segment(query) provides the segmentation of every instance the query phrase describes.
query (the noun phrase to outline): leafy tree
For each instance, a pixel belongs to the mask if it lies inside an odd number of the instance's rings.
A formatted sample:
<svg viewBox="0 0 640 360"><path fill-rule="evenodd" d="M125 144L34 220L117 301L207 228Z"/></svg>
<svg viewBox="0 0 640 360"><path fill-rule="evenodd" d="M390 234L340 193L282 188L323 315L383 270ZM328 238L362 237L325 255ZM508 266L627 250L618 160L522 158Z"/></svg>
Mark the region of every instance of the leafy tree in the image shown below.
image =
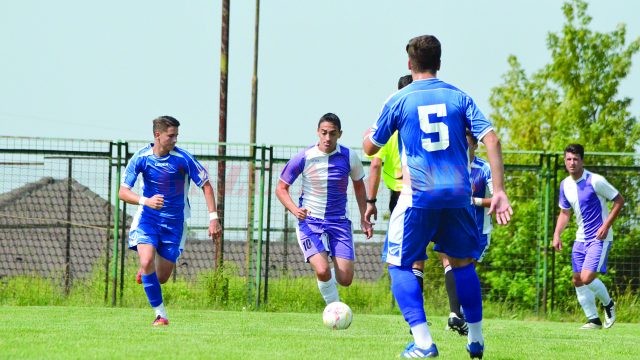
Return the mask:
<svg viewBox="0 0 640 360"><path fill-rule="evenodd" d="M548 154L562 151L568 143L585 143L587 152L620 152L633 153L640 143L640 125L629 110L631 99L618 95L619 84L630 71L633 55L640 51L640 37L626 45L626 26L622 23L613 31L606 33L595 32L588 28L592 19L587 13L588 4L583 0L569 0L561 6L566 22L559 33L548 33L547 46L551 54L551 62L528 76L515 55L508 58L509 69L503 77L504 83L491 91L490 103L494 112L491 117L501 136L505 149L522 150L540 150ZM530 304L537 300L526 286L536 282L535 272L523 264L535 263L540 249L536 249L536 239L543 228L543 221L532 221L520 217L544 218L538 207L544 197L538 196L514 202L515 211L514 224L494 231L489 258L492 268L481 275L484 283L490 285L489 297L519 298ZM614 257L631 261L640 256L633 235L640 233L640 211L637 206L639 182L637 176L637 156L586 156L585 163L604 175L620 190L628 204L615 225L616 245ZM559 305L566 305L573 294L569 280L570 260L567 251L555 258L556 293L563 297L553 300ZM541 177L532 173L515 179L507 173L507 189L512 194L541 194ZM612 269L612 276L618 276L623 281L631 277L621 269ZM513 264L518 261L524 262L519 266L509 268L507 277L499 267L503 264ZM565 247L569 248L574 233L568 230L564 232ZM556 218L551 213L548 219L549 235L553 232ZM543 174L554 173L554 166L541 163ZM611 168L597 168L605 164L628 167L622 171ZM551 198L551 206L555 209L555 198ZM556 176L562 177L565 172L559 171ZM547 249L550 239L544 239ZM564 169L561 160L558 168ZM505 155L506 164L510 155Z"/></svg>
<svg viewBox="0 0 640 360"><path fill-rule="evenodd" d="M491 90L490 104L494 110L492 117L504 140L506 149L560 151L570 142L589 144L588 151L604 151L633 152L640 139L640 126L628 110L631 98L620 98L618 94L619 83L629 74L632 63L632 57L640 48L640 37L626 46L626 26L621 23L615 31L607 33L594 32L588 27L592 19L587 13L587 3L582 0L573 0L565 3L562 8L566 21L560 33L548 33L547 46L551 53L551 62L528 77L515 56L509 56L508 63L511 69L503 76L505 83Z"/></svg>

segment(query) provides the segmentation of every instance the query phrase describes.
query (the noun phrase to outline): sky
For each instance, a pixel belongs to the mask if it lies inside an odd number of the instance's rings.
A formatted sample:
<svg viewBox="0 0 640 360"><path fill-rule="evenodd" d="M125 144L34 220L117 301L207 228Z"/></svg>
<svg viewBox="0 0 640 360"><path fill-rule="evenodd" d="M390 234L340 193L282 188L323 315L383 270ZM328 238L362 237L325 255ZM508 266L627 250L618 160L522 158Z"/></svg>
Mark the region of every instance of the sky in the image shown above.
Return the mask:
<svg viewBox="0 0 640 360"><path fill-rule="evenodd" d="M152 140L151 119L161 115L173 115L181 121L179 142L218 142L219 132L221 1L127 0L94 1L74 0L0 1L0 136L21 136L113 140ZM405 46L411 37L430 33L438 37L443 46L442 65L438 77L470 94L486 115L490 115L489 98L491 89L503 83L508 55L516 55L528 75L551 61L546 42L548 32L559 32L564 22L560 0L466 0L446 1L414 0L390 1L343 0L261 0L260 7L257 125L257 145L307 145L316 141L317 120L325 113L333 112L342 119L343 135L339 143L360 148L363 133L374 121L385 99L395 90L398 77L408 73ZM255 0L232 0L230 8L227 143L250 143L251 79L253 75ZM620 23L627 24L627 43L640 36L640 0L590 0L588 13L593 17L590 29L609 33ZM632 71L620 87L620 96L633 98L631 113L640 119L640 56L634 55Z"/></svg>

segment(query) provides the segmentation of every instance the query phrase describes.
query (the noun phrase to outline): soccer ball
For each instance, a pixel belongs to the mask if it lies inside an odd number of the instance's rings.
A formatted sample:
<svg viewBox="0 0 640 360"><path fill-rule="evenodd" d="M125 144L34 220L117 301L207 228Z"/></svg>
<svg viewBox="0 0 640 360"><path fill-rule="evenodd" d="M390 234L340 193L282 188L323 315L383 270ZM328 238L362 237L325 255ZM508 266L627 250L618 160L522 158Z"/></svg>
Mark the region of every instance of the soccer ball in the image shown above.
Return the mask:
<svg viewBox="0 0 640 360"><path fill-rule="evenodd" d="M352 311L348 305L342 302L332 302L326 306L323 312L323 321L324 325L330 329L338 330L342 330L347 329L350 325L352 321L353 315Z"/></svg>

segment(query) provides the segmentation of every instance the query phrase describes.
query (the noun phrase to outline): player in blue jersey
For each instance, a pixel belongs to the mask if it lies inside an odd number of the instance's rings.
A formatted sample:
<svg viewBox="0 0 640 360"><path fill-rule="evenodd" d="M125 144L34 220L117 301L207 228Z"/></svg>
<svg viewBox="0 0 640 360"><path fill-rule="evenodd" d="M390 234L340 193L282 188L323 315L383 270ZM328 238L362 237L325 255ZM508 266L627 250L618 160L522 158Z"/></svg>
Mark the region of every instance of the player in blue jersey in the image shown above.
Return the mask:
<svg viewBox="0 0 640 360"><path fill-rule="evenodd" d="M491 205L491 198L493 195L493 183L491 169L489 162L475 155L478 145L477 139L472 135L470 131L467 131L467 139L470 147L469 151L471 162L471 173L472 201L476 215L476 222L479 232L480 245L481 253L477 261L482 262L490 245L490 234L493 228L493 223L492 218L489 214L489 209Z"/></svg>
<svg viewBox="0 0 640 360"><path fill-rule="evenodd" d="M340 119L335 114L327 113L320 118L317 130L319 139L318 143L303 150L291 158L282 170L276 190L276 195L280 201L298 220L296 232L304 258L311 266L315 272L320 293L327 304L340 300L337 285L347 286L351 284L354 274L355 249L352 233L352 224L348 217L347 204L347 188L351 177L360 214L360 227L368 239L372 236L372 224L365 221L366 191L363 179L365 174L361 161L356 152L337 143L342 134ZM289 188L299 176L302 180L302 189L298 204L291 199ZM330 267L329 258L331 256L334 268Z"/></svg>
<svg viewBox="0 0 640 360"><path fill-rule="evenodd" d="M616 319L614 302L611 298L605 285L598 277L598 273L606 273L608 255L611 248L613 237L612 225L619 214L624 204L624 198L619 193L604 177L584 169L584 147L579 144L569 144L564 151L564 160L569 176L562 181L560 185L559 204L560 210L553 238L553 247L559 252L562 248L561 235L570 219L572 209L575 214L578 227L572 250L572 267L573 271L572 280L576 290L578 300L588 320L580 329L601 329L603 325L599 317L595 299L599 299L604 309L605 320L604 327L609 328L613 325ZM614 202L610 213L606 204L607 199Z"/></svg>
<svg viewBox="0 0 640 360"><path fill-rule="evenodd" d="M480 285L474 263L481 253L478 243L478 231L471 202L471 187L469 171L468 147L465 130L470 129L473 135L485 144L493 176L494 194L489 212L495 214L498 224L508 224L512 211L503 184L503 166L500 142L491 125L467 94L435 77L440 67L441 45L435 36L425 35L411 39L406 47L413 82L387 99L376 122L362 143L365 154L372 155L387 142L397 129L402 147L403 186L396 208L392 214L383 252L383 258L389 265L393 294L405 319L411 328L414 339L400 356L407 357L434 357L439 354L430 333L423 305L423 298L411 267L415 261L426 259L426 247L431 240L435 243L434 250L446 254L453 269L458 297L464 311L469 328L467 350L473 358L481 358L484 351L484 339L482 333L482 302Z"/></svg>
<svg viewBox="0 0 640 360"><path fill-rule="evenodd" d="M140 205L134 217L129 234L129 247L137 252L140 264L140 279L150 304L154 309L156 317L152 325L168 325L168 319L162 296L161 285L168 280L183 249L186 236L186 221L190 216L190 208L187 196L191 180L203 190L209 214L209 235L217 242L222 232L218 218L214 193L207 171L190 153L176 146L180 122L171 116L162 116L153 120L153 128L154 142L138 150L130 160L126 168L124 178L119 190L119 198L127 203ZM141 194L137 194L131 190L134 186L139 174L142 176Z"/></svg>
<svg viewBox="0 0 640 360"><path fill-rule="evenodd" d="M492 229L492 218L488 213L488 209L491 204L491 197L493 193L493 189L490 165L486 160L480 158L475 155L478 145L477 139L472 135L470 130L466 129L466 136L469 147L469 155L471 170L470 174L471 178L472 198L479 235L481 254L476 262L481 262L486 254L490 243L490 233ZM445 286L448 296L450 310L450 314L447 323L446 329L456 331L461 335L468 335L468 327L463 315L456 291L455 278L447 257L440 253L441 260L443 264L445 275Z"/></svg>

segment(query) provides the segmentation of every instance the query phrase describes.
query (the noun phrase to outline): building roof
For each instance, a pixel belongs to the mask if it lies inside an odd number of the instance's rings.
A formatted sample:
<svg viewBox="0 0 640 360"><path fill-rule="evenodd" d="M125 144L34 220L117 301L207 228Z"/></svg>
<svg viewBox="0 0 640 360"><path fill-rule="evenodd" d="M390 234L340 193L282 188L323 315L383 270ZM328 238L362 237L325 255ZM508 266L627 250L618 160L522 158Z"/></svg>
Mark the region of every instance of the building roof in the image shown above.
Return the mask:
<svg viewBox="0 0 640 360"><path fill-rule="evenodd" d="M113 247L113 207L109 202L75 180L45 177L37 181L0 195L0 252L0 276L33 275L47 278L64 279L68 263L70 279L88 278L96 266L104 266L103 260ZM269 244L269 277L293 276L314 276L310 266L304 261L296 240L286 242L276 241ZM201 272L214 268L215 261L214 246L211 240L187 239L185 250L177 264L177 274L194 280ZM384 270L380 258L380 243L367 244L356 244L355 278L371 280L379 279ZM236 268L239 276L246 276L246 241L226 241L224 245L224 262ZM266 270L266 259L262 260L263 276ZM126 251L127 257L135 257L134 252ZM263 254L266 258L266 245L263 245ZM131 223L131 217L127 217L127 224Z"/></svg>
<svg viewBox="0 0 640 360"><path fill-rule="evenodd" d="M0 249L0 276L23 275L38 275L46 277L64 276L67 263L70 267L71 278L84 277L91 273L92 267L111 245L113 218L113 209L109 202L75 180L46 177L0 195L0 241L3 245Z"/></svg>

